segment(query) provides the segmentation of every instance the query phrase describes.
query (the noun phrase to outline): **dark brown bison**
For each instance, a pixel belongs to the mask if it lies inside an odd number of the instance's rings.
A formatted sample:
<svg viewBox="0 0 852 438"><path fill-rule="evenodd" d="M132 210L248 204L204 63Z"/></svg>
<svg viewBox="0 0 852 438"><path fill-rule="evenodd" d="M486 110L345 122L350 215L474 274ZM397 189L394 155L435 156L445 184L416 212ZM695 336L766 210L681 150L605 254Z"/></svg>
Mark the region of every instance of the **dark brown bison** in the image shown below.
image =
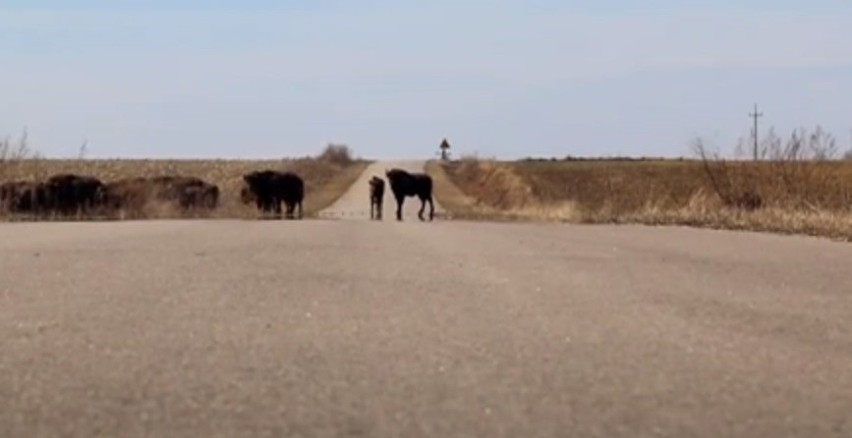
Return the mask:
<svg viewBox="0 0 852 438"><path fill-rule="evenodd" d="M12 181L0 184L0 210L12 213L41 213L49 209L48 198L48 193L45 184L40 182L20 181Z"/></svg>
<svg viewBox="0 0 852 438"><path fill-rule="evenodd" d="M131 178L115 181L106 185L103 204L109 211L122 211L132 213L141 213L145 208L154 203L167 205L184 212L216 209L219 199L219 190L217 186L194 177L174 176L161 176L152 178Z"/></svg>
<svg viewBox="0 0 852 438"><path fill-rule="evenodd" d="M270 170L252 172L243 176L244 186L241 191L241 201L246 204L254 202L259 210L266 214L274 213L275 217L281 218L281 202L286 205L286 218L294 218L295 209L299 208L297 218L301 219L303 214L302 207L304 196L304 180L296 174L291 172L281 172Z"/></svg>
<svg viewBox="0 0 852 438"><path fill-rule="evenodd" d="M3 184L0 190L0 202L4 210L15 213L26 213L42 215L50 215L67 216L94 212L102 202L104 194L104 184L97 178L72 174L60 174L51 177L43 182L36 182L14 181Z"/></svg>
<svg viewBox="0 0 852 438"><path fill-rule="evenodd" d="M99 206L103 200L105 185L95 177L70 174L59 174L51 177L45 182L48 208L52 214L71 215L91 212Z"/></svg>
<svg viewBox="0 0 852 438"><path fill-rule="evenodd" d="M385 183L383 179L373 175L369 183L370 187L370 195L371 211L370 213L371 219L375 219L382 220L383 200L385 189Z"/></svg>
<svg viewBox="0 0 852 438"><path fill-rule="evenodd" d="M421 207L417 215L421 221L425 220L423 215L427 201L430 207L429 220L433 220L434 216L434 206L432 194L433 183L431 177L424 173L410 173L400 169L393 169L385 171L390 184L391 189L394 194L397 205L396 216L398 221L402 221L402 208L406 196L417 196L421 201Z"/></svg>
<svg viewBox="0 0 852 438"><path fill-rule="evenodd" d="M152 178L150 181L153 187L155 196L158 200L170 202L184 210L215 209L218 204L219 198L219 190L217 186L206 182L198 178L193 177L173 176L163 176Z"/></svg>
<svg viewBox="0 0 852 438"><path fill-rule="evenodd" d="M190 185L185 187L180 201L183 208L193 210L213 210L219 205L220 192L217 186L209 183L205 183L200 185Z"/></svg>
<svg viewBox="0 0 852 438"><path fill-rule="evenodd" d="M106 184L103 205L107 210L112 212L119 211L130 211L139 212L144 208L151 198L149 182L145 179L140 177L117 180Z"/></svg>

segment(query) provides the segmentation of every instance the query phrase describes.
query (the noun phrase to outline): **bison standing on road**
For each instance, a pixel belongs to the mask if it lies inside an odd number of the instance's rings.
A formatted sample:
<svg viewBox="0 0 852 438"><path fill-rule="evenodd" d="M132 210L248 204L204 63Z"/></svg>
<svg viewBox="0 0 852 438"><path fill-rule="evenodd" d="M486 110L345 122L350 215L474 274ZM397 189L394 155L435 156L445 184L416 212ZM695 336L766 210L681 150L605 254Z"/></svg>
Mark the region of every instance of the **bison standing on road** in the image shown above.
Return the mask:
<svg viewBox="0 0 852 438"><path fill-rule="evenodd" d="M397 204L396 217L398 221L402 221L402 208L406 196L417 196L421 201L421 207L417 215L421 221L425 220L423 215L427 201L430 206L429 221L433 220L434 216L434 206L432 194L433 183L431 177L424 173L410 173L400 169L392 169L386 171L386 175L390 183L391 189L394 194Z"/></svg>
<svg viewBox="0 0 852 438"><path fill-rule="evenodd" d="M219 199L219 188L215 185L194 177L174 176L160 176L152 178L131 178L115 181L106 185L104 200L104 206L111 211L141 212L153 203L170 206L183 212L202 210L211 210L217 207Z"/></svg>
<svg viewBox="0 0 852 438"><path fill-rule="evenodd" d="M385 183L383 179L373 175L369 183L370 187L370 196L371 210L370 215L371 219L375 219L382 220L383 200L385 189Z"/></svg>
<svg viewBox="0 0 852 438"><path fill-rule="evenodd" d="M104 195L105 185L97 178L72 174L61 174L50 177L46 182L47 200L49 210L60 215L71 215L91 212L100 205Z"/></svg>
<svg viewBox="0 0 852 438"><path fill-rule="evenodd" d="M9 212L68 216L72 215L89 213L95 210L101 203L103 199L105 186L101 181L94 177L71 174L60 174L51 177L44 182L36 182L16 181L4 183L0 189L0 203L3 209Z"/></svg>
<svg viewBox="0 0 852 438"><path fill-rule="evenodd" d="M207 183L189 185L185 187L181 199L181 205L184 209L193 210L213 210L218 206L220 194L219 188L215 185Z"/></svg>
<svg viewBox="0 0 852 438"><path fill-rule="evenodd" d="M206 182L198 178L193 177L175 176L163 176L150 179L156 199L173 203L184 210L215 209L218 204L219 196L219 190L217 186Z"/></svg>
<svg viewBox="0 0 852 438"><path fill-rule="evenodd" d="M129 178L117 180L106 184L103 205L109 212L124 211L131 211L138 212L143 210L150 197L150 190L148 182L145 178L137 177L139 178Z"/></svg>
<svg viewBox="0 0 852 438"><path fill-rule="evenodd" d="M10 181L0 185L0 210L11 213L39 213L45 211L48 207L48 197L45 183L25 181Z"/></svg>
<svg viewBox="0 0 852 438"><path fill-rule="evenodd" d="M182 212L216 209L219 201L219 187L194 177L176 176L166 176L150 178L128 178L105 184L93 177L70 174L60 174L51 177L44 182L13 181L0 185L0 209L13 213L28 213L42 215L59 215L64 216L97 212L112 213L120 211L138 214L144 214L146 207L154 205L171 207Z"/></svg>
<svg viewBox="0 0 852 438"><path fill-rule="evenodd" d="M281 206L282 201L286 206L286 217L290 219L294 218L294 210L298 208L298 219L302 219L302 205L304 197L304 180L293 172L281 172L270 170L252 172L243 176L245 186L241 191L241 200L246 204L254 201L258 209L265 213L274 213L279 219L282 213Z"/></svg>

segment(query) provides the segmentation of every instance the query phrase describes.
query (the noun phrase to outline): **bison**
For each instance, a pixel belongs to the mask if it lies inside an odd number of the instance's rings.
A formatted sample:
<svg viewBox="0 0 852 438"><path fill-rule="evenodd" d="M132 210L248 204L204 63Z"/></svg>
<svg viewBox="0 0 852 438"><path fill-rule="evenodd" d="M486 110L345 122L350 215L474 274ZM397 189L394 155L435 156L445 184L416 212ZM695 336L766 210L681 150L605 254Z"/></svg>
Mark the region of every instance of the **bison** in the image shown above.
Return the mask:
<svg viewBox="0 0 852 438"><path fill-rule="evenodd" d="M105 186L101 181L94 177L71 174L59 174L51 177L43 182L14 181L3 184L0 188L0 203L6 211L16 213L26 213L42 215L60 215L65 216L92 212L100 205L103 199Z"/></svg>
<svg viewBox="0 0 852 438"><path fill-rule="evenodd" d="M259 210L265 213L273 213L279 219L282 213L281 206L282 201L286 206L286 218L290 219L294 218L294 210L298 208L297 218L301 220L303 212L302 205L304 197L304 182L302 178L293 172L281 172L270 170L252 172L243 176L244 186L241 191L241 200L246 204L254 202Z"/></svg>
<svg viewBox="0 0 852 438"><path fill-rule="evenodd" d="M218 204L219 198L219 190L217 186L206 182L198 178L193 177L173 176L161 176L150 179L155 196L158 200L171 202L184 210L211 209L215 209Z"/></svg>
<svg viewBox="0 0 852 438"><path fill-rule="evenodd" d="M376 176L373 176L369 182L370 188L370 208L371 210L370 215L371 219L375 219L382 220L383 199L385 188L385 183L383 179Z"/></svg>
<svg viewBox="0 0 852 438"><path fill-rule="evenodd" d="M41 213L49 209L48 197L48 193L46 185L40 182L20 181L13 181L0 184L0 209L10 213Z"/></svg>
<svg viewBox="0 0 852 438"><path fill-rule="evenodd" d="M402 208L406 196L417 196L421 201L421 207L417 215L421 221L425 220L423 215L427 201L430 207L429 220L433 220L434 216L434 206L432 194L433 183L431 177L424 173L410 173L400 169L396 169L386 170L386 175L397 203L396 216L397 220L402 222Z"/></svg>
<svg viewBox="0 0 852 438"><path fill-rule="evenodd" d="M100 205L103 199L105 186L99 179L89 176L84 176L72 174L59 174L51 177L45 182L48 208L53 213L64 215L70 215L91 212Z"/></svg>
<svg viewBox="0 0 852 438"><path fill-rule="evenodd" d="M166 204L182 211L209 210L215 209L218 205L219 197L219 188L215 185L194 177L174 176L161 176L150 178L131 178L114 181L106 185L103 205L110 211L142 212L145 208L153 203Z"/></svg>
<svg viewBox="0 0 852 438"><path fill-rule="evenodd" d="M141 211L148 202L150 195L150 190L146 178L129 178L113 181L106 184L102 205L109 211Z"/></svg>
<svg viewBox="0 0 852 438"><path fill-rule="evenodd" d="M207 183L185 186L182 196L180 200L181 205L184 209L193 210L214 210L219 204L220 193L219 188L215 185Z"/></svg>

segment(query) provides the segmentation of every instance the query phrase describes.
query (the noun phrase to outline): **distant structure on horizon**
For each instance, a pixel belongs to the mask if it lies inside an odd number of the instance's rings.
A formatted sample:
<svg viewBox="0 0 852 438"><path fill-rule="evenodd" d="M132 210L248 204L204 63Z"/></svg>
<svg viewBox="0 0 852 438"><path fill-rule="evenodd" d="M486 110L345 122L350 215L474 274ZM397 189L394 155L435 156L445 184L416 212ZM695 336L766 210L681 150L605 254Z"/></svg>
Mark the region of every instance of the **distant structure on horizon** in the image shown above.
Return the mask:
<svg viewBox="0 0 852 438"><path fill-rule="evenodd" d="M444 138L439 146L441 155L441 160L446 161L450 160L449 159L449 153L450 145L447 140L448 139Z"/></svg>

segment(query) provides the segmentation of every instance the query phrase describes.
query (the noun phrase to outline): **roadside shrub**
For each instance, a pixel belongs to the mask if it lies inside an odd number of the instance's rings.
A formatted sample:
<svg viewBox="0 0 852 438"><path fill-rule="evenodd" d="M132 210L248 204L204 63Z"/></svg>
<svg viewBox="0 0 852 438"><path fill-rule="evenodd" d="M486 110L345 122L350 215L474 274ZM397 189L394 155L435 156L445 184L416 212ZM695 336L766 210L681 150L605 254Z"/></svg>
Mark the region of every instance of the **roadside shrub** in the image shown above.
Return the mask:
<svg viewBox="0 0 852 438"><path fill-rule="evenodd" d="M354 162L352 151L348 145L342 144L334 144L332 143L327 145L320 155L318 156L318 160L328 163L335 164L342 166L346 166Z"/></svg>
<svg viewBox="0 0 852 438"><path fill-rule="evenodd" d="M28 134L26 128L15 143L8 136L0 140L0 181L8 179L11 169L22 161L31 158L38 158L32 152L29 147L28 140Z"/></svg>
<svg viewBox="0 0 852 438"><path fill-rule="evenodd" d="M792 210L823 210L846 211L852 206L852 183L846 177L846 170L837 160L839 154L835 138L818 126L813 132L805 129L795 130L788 139L782 139L772 129L758 147L758 161L742 159L748 149L742 140L736 150L734 159L723 159L719 153L710 151L700 138L694 141L693 150L700 157L704 175L709 185L726 207L750 211L766 207L774 207Z"/></svg>

